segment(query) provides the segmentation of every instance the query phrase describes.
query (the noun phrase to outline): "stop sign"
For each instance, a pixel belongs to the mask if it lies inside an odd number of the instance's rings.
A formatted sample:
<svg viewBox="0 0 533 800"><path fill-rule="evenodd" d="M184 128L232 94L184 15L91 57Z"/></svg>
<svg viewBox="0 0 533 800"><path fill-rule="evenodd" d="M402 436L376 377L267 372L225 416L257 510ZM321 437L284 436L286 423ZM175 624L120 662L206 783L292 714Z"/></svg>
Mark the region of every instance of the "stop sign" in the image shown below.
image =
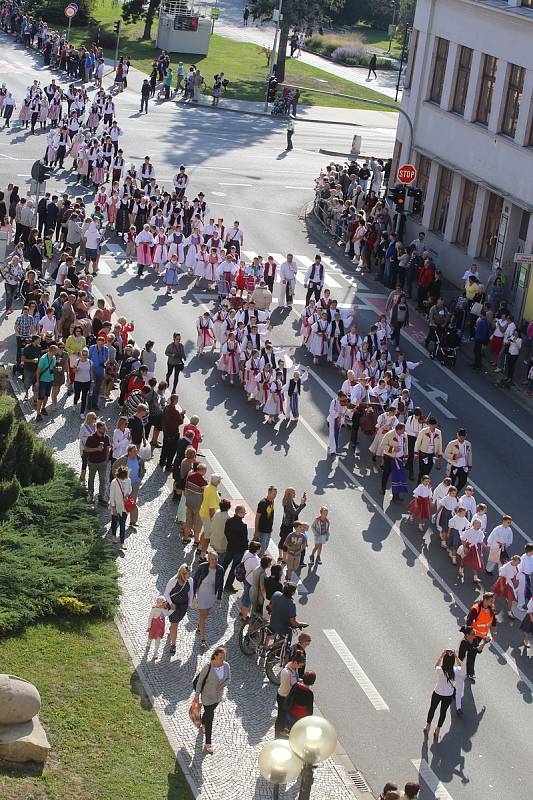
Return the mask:
<svg viewBox="0 0 533 800"><path fill-rule="evenodd" d="M416 180L417 174L416 168L410 164L404 164L398 168L397 175L398 181L403 184L409 184Z"/></svg>

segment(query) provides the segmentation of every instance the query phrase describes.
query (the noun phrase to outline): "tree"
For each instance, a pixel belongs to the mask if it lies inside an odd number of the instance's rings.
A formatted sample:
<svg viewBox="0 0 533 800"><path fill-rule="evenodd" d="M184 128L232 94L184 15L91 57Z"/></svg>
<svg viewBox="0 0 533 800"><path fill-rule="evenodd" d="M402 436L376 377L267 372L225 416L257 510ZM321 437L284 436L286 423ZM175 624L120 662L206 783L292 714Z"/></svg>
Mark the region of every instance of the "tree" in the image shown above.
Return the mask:
<svg viewBox="0 0 533 800"><path fill-rule="evenodd" d="M154 19L159 10L161 0L149 0L148 6L145 9L145 4L143 0L126 0L123 5L122 14L124 21L129 22L136 22L140 19L144 19L145 23L144 29L141 41L151 40L152 36L152 27Z"/></svg>
<svg viewBox="0 0 533 800"><path fill-rule="evenodd" d="M282 8L282 19L280 27L280 33L276 69L276 77L281 83L285 77L285 65L287 45L291 28L307 30L322 26L329 18L329 14L342 8L346 0L284 0ZM253 15L254 19L268 20L272 18L273 11L279 7L277 0L257 0L254 6Z"/></svg>
<svg viewBox="0 0 533 800"><path fill-rule="evenodd" d="M406 27L412 27L414 19L416 4L416 0L400 0L400 3L398 17L398 22L399 30L403 33Z"/></svg>

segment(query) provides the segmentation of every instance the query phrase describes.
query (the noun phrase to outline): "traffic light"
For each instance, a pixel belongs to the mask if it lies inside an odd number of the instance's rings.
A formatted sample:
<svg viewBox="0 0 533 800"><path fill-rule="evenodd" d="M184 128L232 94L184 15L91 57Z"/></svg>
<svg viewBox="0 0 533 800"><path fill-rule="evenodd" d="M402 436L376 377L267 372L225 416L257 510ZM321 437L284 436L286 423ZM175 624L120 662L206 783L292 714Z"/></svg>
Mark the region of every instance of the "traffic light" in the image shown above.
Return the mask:
<svg viewBox="0 0 533 800"><path fill-rule="evenodd" d="M275 99L277 91L278 83L277 79L273 76L269 79L268 90L268 102L273 102Z"/></svg>
<svg viewBox="0 0 533 800"><path fill-rule="evenodd" d="M114 24L114 31L117 36L120 34L122 20L116 20Z"/></svg>
<svg viewBox="0 0 533 800"><path fill-rule="evenodd" d="M395 204L395 208L396 212L403 212L405 207L406 190L406 186L396 186L388 188L388 196Z"/></svg>
<svg viewBox="0 0 533 800"><path fill-rule="evenodd" d="M419 215L422 209L423 197L423 193L421 189L413 187L409 187L407 191L407 195L413 198L413 202L411 212L416 215Z"/></svg>

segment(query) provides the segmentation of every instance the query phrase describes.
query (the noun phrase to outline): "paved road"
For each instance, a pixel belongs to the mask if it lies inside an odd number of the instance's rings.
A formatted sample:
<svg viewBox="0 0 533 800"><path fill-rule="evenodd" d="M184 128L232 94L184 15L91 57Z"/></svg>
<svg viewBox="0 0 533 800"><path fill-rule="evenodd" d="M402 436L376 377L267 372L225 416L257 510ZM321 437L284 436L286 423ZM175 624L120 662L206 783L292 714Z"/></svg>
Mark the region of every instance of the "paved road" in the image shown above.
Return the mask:
<svg viewBox="0 0 533 800"><path fill-rule="evenodd" d="M154 338L160 353L173 330L180 328L191 356L179 392L184 408L200 414L207 445L230 478L223 488L253 505L269 483L306 489L310 497L308 518L325 502L332 510L333 534L320 569L303 570L299 613L312 624L312 659L318 670L317 697L323 713L335 724L344 747L375 789L392 776L400 780L414 777L420 767L427 790L436 775L454 799L484 800L486 796L525 798L526 733L530 726L533 680L531 661L518 648L518 627L502 620L498 649L485 652L479 663L479 679L472 693L467 689L464 718L453 718L452 728L438 745L425 745L421 730L433 683L432 666L440 650L457 642L457 627L476 595L471 584L459 585L455 572L434 541L419 536L397 509L381 496L364 447L355 457L345 452L335 463L325 457L325 416L331 393L341 381L330 368L319 367L305 386L300 424L271 428L246 401L241 390L222 385L211 356L193 358L194 322L206 299L182 277L179 295L168 302L149 276L140 283L111 252L105 253L97 287L103 292L112 291L123 309L136 320L138 341ZM189 163L193 191L204 189L214 213L241 220L247 253L294 252L303 264L317 252L329 255L299 213L311 194L308 189L322 161L307 130L291 155L283 158L283 131L260 119L250 124L229 114L214 121L210 111L157 112L153 117L129 120L134 100L127 95L119 100L119 121L126 129L123 143L128 157L137 160L149 152L161 178L170 177L174 166ZM451 438L459 424L466 426L474 446L474 480L489 499L489 522L496 524L500 508L512 513L526 538L530 538L530 504L526 487L532 484L531 417L506 394L501 394L461 364L453 374L426 359L415 374L424 392L441 391L439 409L416 390L417 401L436 412L446 439ZM352 303L355 295L361 327L367 328L382 300L375 284L346 272L343 265L331 264L327 275L340 302ZM16 133L0 138L0 182L4 183L40 152L41 143ZM293 359L310 364L295 335L296 314L284 316L275 310L274 342L294 348ZM404 347L409 359L422 357L415 338ZM515 534L516 549L521 551L524 540L518 530ZM28 73L17 73L13 80L29 82ZM298 286L296 309L301 308L302 288ZM324 135L318 127L312 138Z"/></svg>

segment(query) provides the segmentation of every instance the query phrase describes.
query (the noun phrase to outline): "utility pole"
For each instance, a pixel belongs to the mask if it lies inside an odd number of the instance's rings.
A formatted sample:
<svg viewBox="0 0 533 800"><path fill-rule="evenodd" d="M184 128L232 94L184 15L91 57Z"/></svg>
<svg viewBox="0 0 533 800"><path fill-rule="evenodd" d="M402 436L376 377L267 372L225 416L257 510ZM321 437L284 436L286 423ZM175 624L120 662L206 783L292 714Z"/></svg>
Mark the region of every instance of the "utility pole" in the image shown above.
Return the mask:
<svg viewBox="0 0 533 800"><path fill-rule="evenodd" d="M401 79L403 66L405 60L411 29L406 26L403 39L399 70L396 88L395 97L395 102L398 102L398 97Z"/></svg>
<svg viewBox="0 0 533 800"><path fill-rule="evenodd" d="M282 15L283 0L279 0L279 9L273 13L277 14L276 23L276 27L274 40L270 63L266 89L264 111L268 111L268 100L270 81L274 72L277 46Z"/></svg>
<svg viewBox="0 0 533 800"><path fill-rule="evenodd" d="M387 52L391 52L392 39L395 33L395 28L396 28L395 24L396 16L397 4L397 0L393 0L392 5L393 14L392 15L392 22L389 28L389 43L388 47Z"/></svg>
<svg viewBox="0 0 533 800"><path fill-rule="evenodd" d="M114 24L114 28L116 35L116 44L114 60L114 65L113 69L116 69L117 64L118 60L119 46L122 21L123 20L117 20Z"/></svg>

